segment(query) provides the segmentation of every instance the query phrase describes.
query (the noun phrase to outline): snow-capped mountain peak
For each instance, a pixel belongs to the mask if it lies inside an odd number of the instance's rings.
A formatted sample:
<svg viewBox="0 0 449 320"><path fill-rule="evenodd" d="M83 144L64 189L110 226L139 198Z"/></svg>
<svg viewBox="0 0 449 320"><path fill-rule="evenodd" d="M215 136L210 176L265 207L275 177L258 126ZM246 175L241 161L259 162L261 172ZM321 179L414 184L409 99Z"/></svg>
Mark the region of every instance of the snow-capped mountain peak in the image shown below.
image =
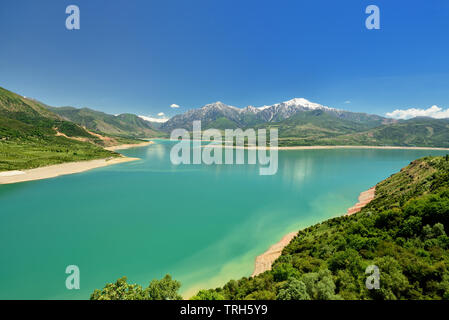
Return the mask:
<svg viewBox="0 0 449 320"><path fill-rule="evenodd" d="M241 109L233 106L227 105L220 101L218 101L213 103L207 104L200 109L217 109L221 110L224 109L229 108L237 110L239 110Z"/></svg>
<svg viewBox="0 0 449 320"><path fill-rule="evenodd" d="M194 120L200 120L206 123L211 123L214 121L225 118L239 127L244 127L251 123L255 123L276 122L284 120L300 112L305 112L315 110L321 110L332 113L339 112L337 109L327 107L310 101L304 98L295 98L290 100L266 106L258 107L250 105L244 108L239 108L225 104L219 101L205 105L198 109L192 109L183 114L177 115L170 119L163 127L165 130L182 127L188 128Z"/></svg>
<svg viewBox="0 0 449 320"><path fill-rule="evenodd" d="M240 110L243 112L247 112L256 113L260 111L260 109L250 105L243 109Z"/></svg>
<svg viewBox="0 0 449 320"><path fill-rule="evenodd" d="M316 109L320 109L335 110L337 109L327 107L317 103L312 102L304 98L293 98L293 99L277 104L274 105L276 106L283 105L291 107L300 107L309 109L313 110Z"/></svg>
<svg viewBox="0 0 449 320"><path fill-rule="evenodd" d="M293 98L293 99L283 102L285 104L290 106L293 105L308 105L313 104L310 101L304 98Z"/></svg>

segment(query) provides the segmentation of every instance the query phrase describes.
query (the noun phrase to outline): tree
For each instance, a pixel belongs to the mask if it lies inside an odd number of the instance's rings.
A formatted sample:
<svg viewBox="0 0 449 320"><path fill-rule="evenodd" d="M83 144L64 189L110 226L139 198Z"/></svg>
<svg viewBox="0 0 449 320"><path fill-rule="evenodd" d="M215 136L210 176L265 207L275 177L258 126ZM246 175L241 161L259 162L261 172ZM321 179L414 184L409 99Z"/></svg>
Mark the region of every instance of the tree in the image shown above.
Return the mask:
<svg viewBox="0 0 449 320"><path fill-rule="evenodd" d="M151 300L182 300L182 297L177 293L180 287L181 287L181 283L177 280L173 280L170 275L167 274L163 279L159 280L155 279L151 281L149 286L147 290L148 290L148 295Z"/></svg>
<svg viewBox="0 0 449 320"><path fill-rule="evenodd" d="M422 232L425 239L430 239L434 237L432 229L432 227L428 224L423 227L423 232Z"/></svg>
<svg viewBox="0 0 449 320"><path fill-rule="evenodd" d="M369 292L373 298L377 298L389 300L395 300L403 296L409 287L409 282L407 278L403 273L399 262L392 257L388 256L377 258L373 261L374 265L378 266L380 273L380 289L376 290L370 290Z"/></svg>
<svg viewBox="0 0 449 320"><path fill-rule="evenodd" d="M191 300L225 300L225 298L222 294L217 292L213 290L200 290L197 294L190 299Z"/></svg>
<svg viewBox="0 0 449 320"><path fill-rule="evenodd" d="M355 249L349 248L344 251L340 251L334 254L329 260L329 269L336 273L339 270L346 270L350 272L354 275L359 274L363 268L362 267L362 259L359 253Z"/></svg>
<svg viewBox="0 0 449 320"><path fill-rule="evenodd" d="M292 264L288 263L279 263L274 266L273 271L273 276L276 281L284 281L291 277L294 277L298 275L298 270L293 267Z"/></svg>
<svg viewBox="0 0 449 320"><path fill-rule="evenodd" d="M127 283L127 277L122 277L114 283L109 283L101 290L96 289L92 294L90 298L92 300L145 300L146 294L140 285Z"/></svg>
<svg viewBox="0 0 449 320"><path fill-rule="evenodd" d="M162 280L152 280L148 288L144 289L139 285L135 284L128 284L126 276L117 280L114 284L110 283L108 284L101 290L96 289L91 295L90 299L93 300L181 300L182 298L177 292L182 284L178 281L172 280L171 276L167 274Z"/></svg>
<svg viewBox="0 0 449 320"><path fill-rule="evenodd" d="M335 294L336 285L333 280L331 271L327 269L323 269L318 272L305 274L301 277L301 281L306 285L307 292L311 299L318 300L338 300L342 298Z"/></svg>
<svg viewBox="0 0 449 320"><path fill-rule="evenodd" d="M266 290L259 290L261 291L257 291L253 292L245 297L245 300L275 300L276 298L276 296L274 292Z"/></svg>
<svg viewBox="0 0 449 320"><path fill-rule="evenodd" d="M310 300L310 296L307 292L307 288L305 284L301 281L295 278L289 278L288 282L287 283L284 287L284 288L280 290L276 298L278 300Z"/></svg>
<svg viewBox="0 0 449 320"><path fill-rule="evenodd" d="M402 227L400 231L400 234L405 237L412 237L418 235L422 227L421 217L415 216L411 216L411 217L405 220Z"/></svg>
<svg viewBox="0 0 449 320"><path fill-rule="evenodd" d="M444 274L442 280L438 285L438 289L441 291L441 295L444 300L449 300L449 274Z"/></svg>
<svg viewBox="0 0 449 320"><path fill-rule="evenodd" d="M438 237L442 235L446 235L444 227L445 226L441 223L437 223L433 226L432 231L433 235L436 237Z"/></svg>

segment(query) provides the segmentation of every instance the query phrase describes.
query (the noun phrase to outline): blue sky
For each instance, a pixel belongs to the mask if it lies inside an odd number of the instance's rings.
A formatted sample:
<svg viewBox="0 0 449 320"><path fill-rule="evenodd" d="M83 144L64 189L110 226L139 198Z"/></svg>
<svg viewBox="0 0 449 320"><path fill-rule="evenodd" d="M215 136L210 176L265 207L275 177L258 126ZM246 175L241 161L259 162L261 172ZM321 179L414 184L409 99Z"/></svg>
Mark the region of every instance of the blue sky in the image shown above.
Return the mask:
<svg viewBox="0 0 449 320"><path fill-rule="evenodd" d="M261 106L300 97L332 107L379 114L407 108L449 107L449 0L424 1L360 0L331 1L191 0L140 0L124 1L77 0L65 1L2 0L0 11L0 86L55 106L67 105L89 107L111 113L129 112L144 115L155 115L160 112L170 115L219 100L239 107L250 105ZM70 31L65 28L66 5L77 4L81 12L81 30ZM365 29L365 9L370 3L380 7L381 30ZM179 109L170 108L171 103L181 105Z"/></svg>

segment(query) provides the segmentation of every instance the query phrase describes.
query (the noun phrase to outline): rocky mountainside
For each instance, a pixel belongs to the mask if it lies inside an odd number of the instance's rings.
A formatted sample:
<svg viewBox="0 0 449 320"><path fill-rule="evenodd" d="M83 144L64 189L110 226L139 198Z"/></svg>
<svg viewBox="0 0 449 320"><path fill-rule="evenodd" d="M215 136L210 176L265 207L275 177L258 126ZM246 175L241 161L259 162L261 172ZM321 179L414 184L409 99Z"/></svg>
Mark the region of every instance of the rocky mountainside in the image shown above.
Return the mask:
<svg viewBox="0 0 449 320"><path fill-rule="evenodd" d="M217 102L206 105L198 109L192 109L183 114L177 115L172 118L162 125L160 129L164 131L170 131L176 128L184 128L192 131L192 122L195 120L201 120L203 128L215 128L220 129L231 128L244 128L257 125L281 122L301 113L306 112L319 110L330 116L347 121L351 121L355 123L364 125L367 129L395 121L377 115L373 115L362 113L356 113L328 107L315 103L309 101L303 98L295 98L288 101L272 105L259 107L249 106L242 108L227 105L221 102Z"/></svg>

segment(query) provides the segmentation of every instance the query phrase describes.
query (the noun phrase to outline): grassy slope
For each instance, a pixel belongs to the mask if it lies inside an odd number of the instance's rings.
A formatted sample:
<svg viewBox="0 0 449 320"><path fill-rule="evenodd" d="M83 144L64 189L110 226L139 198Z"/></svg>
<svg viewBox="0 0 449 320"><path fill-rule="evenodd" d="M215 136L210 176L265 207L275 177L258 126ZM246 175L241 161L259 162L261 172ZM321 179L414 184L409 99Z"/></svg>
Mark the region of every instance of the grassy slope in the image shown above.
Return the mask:
<svg viewBox="0 0 449 320"><path fill-rule="evenodd" d="M291 126L287 120L279 123L280 146L309 145L361 145L378 146L443 147L449 147L449 123L447 119L416 118L415 119L382 125L374 128L364 130L362 125L356 126L351 122L346 121L346 124L334 121L324 122L315 120L308 123L299 123L292 127L296 128L296 132L291 130ZM311 130L310 125L313 125L314 130Z"/></svg>
<svg viewBox="0 0 449 320"><path fill-rule="evenodd" d="M405 121L401 121L397 123L374 128L364 132L341 136L333 140L329 139L324 141L325 142L338 144L377 145L404 146L439 147L449 147L449 123L447 119L416 118Z"/></svg>
<svg viewBox="0 0 449 320"><path fill-rule="evenodd" d="M86 108L79 109L71 107L49 107L47 108L64 118L95 132L105 133L110 135L129 138L150 138L167 136L166 134L152 128L150 124L146 121L133 114L121 114L116 116L93 110Z"/></svg>
<svg viewBox="0 0 449 320"><path fill-rule="evenodd" d="M255 277L229 281L223 288L201 291L194 299L374 299L449 299L449 239L446 235L449 229L449 159L441 157L428 157L414 161L400 172L378 184L375 199L360 212L349 217L338 217L300 231L298 235L283 251L282 255L273 265L273 269ZM380 268L380 290L368 290L365 286L366 277L365 270L367 266L374 264Z"/></svg>
<svg viewBox="0 0 449 320"><path fill-rule="evenodd" d="M66 162L96 159L120 156L116 153L105 150L101 147L103 141L97 137L90 134L78 125L64 120L60 117L48 110L38 102L24 98L0 87L0 171L27 169ZM56 136L56 130L68 137Z"/></svg>
<svg viewBox="0 0 449 320"><path fill-rule="evenodd" d="M322 138L333 137L344 134L352 133L366 130L370 127L362 123L355 122L339 118L332 115L328 114L321 110L301 112L283 121L271 123L267 126L266 124L257 127L278 128L279 132L279 137L282 139L307 139L314 140Z"/></svg>

